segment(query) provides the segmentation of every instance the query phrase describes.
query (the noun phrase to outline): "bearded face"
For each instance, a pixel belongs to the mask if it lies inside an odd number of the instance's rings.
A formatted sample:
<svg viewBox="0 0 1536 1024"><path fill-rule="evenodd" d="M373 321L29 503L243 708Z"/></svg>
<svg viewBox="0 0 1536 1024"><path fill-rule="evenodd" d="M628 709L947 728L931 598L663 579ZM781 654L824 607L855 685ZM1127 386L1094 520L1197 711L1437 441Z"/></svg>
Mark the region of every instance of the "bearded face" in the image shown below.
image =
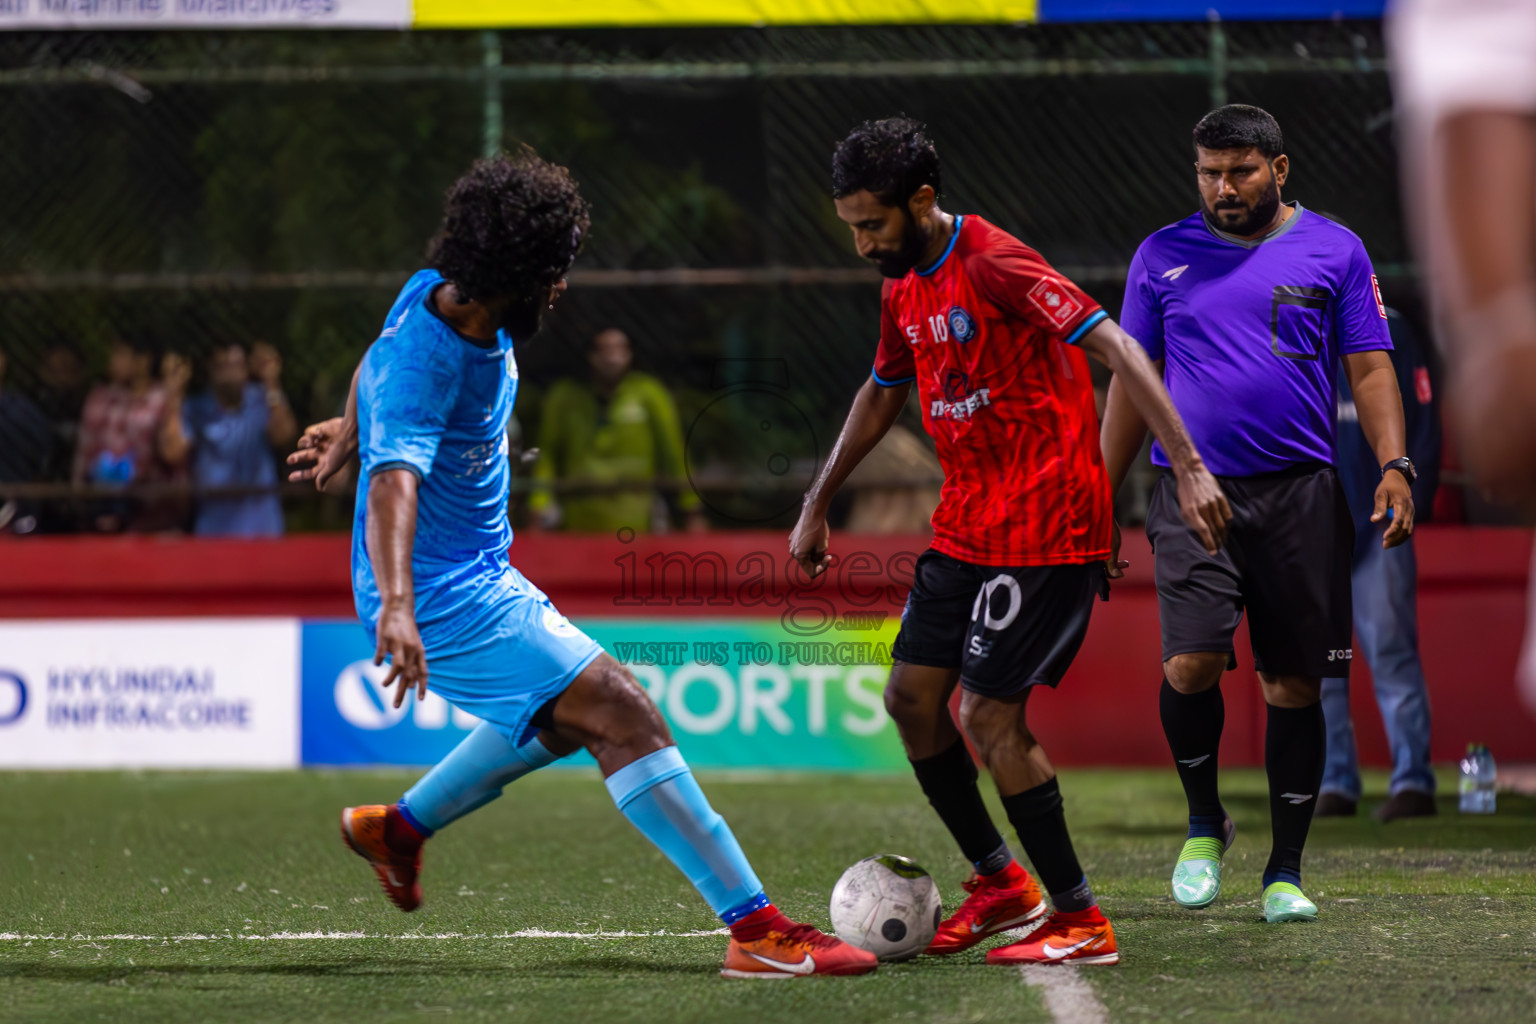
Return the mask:
<svg viewBox="0 0 1536 1024"><path fill-rule="evenodd" d="M910 213L903 207L903 224L899 243L894 249L876 249L866 256L873 261L883 277L894 279L899 279L918 266L922 259L927 243Z"/></svg>
<svg viewBox="0 0 1536 1024"><path fill-rule="evenodd" d="M1206 213L1209 220L1221 231L1240 236L1249 236L1264 230L1274 219L1281 202L1280 187L1271 173L1267 186L1251 202L1240 195L1222 197L1206 203Z"/></svg>

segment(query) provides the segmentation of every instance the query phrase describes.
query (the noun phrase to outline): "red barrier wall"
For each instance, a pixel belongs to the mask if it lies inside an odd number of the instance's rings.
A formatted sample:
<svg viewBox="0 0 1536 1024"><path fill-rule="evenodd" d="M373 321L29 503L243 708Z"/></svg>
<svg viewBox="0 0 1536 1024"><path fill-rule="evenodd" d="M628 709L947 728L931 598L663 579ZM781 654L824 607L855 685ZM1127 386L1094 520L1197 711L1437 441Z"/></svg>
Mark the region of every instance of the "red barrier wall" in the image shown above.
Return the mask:
<svg viewBox="0 0 1536 1024"><path fill-rule="evenodd" d="M225 541L184 538L33 538L0 542L0 618L239 615L351 617L349 537L311 534L274 541ZM607 537L524 535L514 547L517 566L575 618L618 615L779 617L789 607L806 608L828 598L841 610L874 609L899 614L912 557L926 546L924 537L833 537L840 564L814 586L788 573L785 536L777 532L642 537L627 545ZM1512 684L1524 626L1530 531L1426 526L1417 534L1421 649L1431 693L1436 760L1454 760L1471 739L1487 743L1501 760L1536 761L1536 719L1521 706ZM1058 692L1037 695L1031 717L1053 757L1062 763L1165 764L1168 756L1158 721L1159 637L1150 553L1140 531L1128 531L1125 554L1133 564L1107 605L1098 606L1085 648ZM1223 681L1228 723L1222 756L1227 764L1261 764L1264 716L1244 630L1238 641L1240 667ZM1363 659L1353 665L1353 705L1363 761L1387 764L1386 744Z"/></svg>

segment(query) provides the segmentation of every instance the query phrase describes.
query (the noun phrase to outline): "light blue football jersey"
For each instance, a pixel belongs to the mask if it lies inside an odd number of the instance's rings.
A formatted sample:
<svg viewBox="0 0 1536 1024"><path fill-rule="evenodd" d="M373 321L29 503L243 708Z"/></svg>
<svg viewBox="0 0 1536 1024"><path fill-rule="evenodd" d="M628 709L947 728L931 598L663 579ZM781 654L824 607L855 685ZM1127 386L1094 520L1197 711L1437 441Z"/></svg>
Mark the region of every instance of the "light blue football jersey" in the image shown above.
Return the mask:
<svg viewBox="0 0 1536 1024"><path fill-rule="evenodd" d="M419 476L418 515L412 561L417 623L429 655L467 643L497 622L521 577L511 572L508 551L512 536L508 513L510 475L507 430L519 378L510 338L503 330L492 343L458 334L427 302L434 288L444 280L435 270L422 270L409 279L390 312L380 336L363 358L356 394L361 472L357 487L352 566L356 609L372 635L380 609L380 598L367 547L367 503L371 476L384 469L405 468Z"/></svg>

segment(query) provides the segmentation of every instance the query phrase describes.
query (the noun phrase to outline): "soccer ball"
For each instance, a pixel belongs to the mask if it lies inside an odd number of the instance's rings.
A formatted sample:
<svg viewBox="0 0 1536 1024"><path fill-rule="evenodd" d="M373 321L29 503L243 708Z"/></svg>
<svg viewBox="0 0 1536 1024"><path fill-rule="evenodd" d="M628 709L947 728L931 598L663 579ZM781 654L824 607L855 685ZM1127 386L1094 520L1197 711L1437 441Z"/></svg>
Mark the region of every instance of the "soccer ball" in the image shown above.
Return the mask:
<svg viewBox="0 0 1536 1024"><path fill-rule="evenodd" d="M938 888L929 874L918 864L902 856L883 854L861 860L846 870L832 890L830 912L835 934L845 942L876 954L883 961L907 960L923 952L935 937L942 913Z"/></svg>

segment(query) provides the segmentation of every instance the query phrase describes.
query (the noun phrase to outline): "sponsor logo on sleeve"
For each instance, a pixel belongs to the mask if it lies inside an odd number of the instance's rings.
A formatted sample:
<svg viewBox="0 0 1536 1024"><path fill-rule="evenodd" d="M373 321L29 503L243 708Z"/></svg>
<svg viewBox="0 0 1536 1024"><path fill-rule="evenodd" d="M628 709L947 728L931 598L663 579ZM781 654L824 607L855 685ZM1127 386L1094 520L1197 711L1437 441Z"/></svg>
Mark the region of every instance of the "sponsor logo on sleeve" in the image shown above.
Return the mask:
<svg viewBox="0 0 1536 1024"><path fill-rule="evenodd" d="M1080 301L1073 297L1060 280L1047 276L1040 279L1027 293L1027 299L1058 328L1064 329L1084 308Z"/></svg>
<svg viewBox="0 0 1536 1024"><path fill-rule="evenodd" d="M1382 319L1387 319L1388 316L1380 288L1378 279L1376 275L1372 273L1371 278L1372 287L1379 313Z"/></svg>
<svg viewBox="0 0 1536 1024"><path fill-rule="evenodd" d="M544 609L542 616L542 622L546 630L558 637L567 638L578 636L580 631L553 607Z"/></svg>

